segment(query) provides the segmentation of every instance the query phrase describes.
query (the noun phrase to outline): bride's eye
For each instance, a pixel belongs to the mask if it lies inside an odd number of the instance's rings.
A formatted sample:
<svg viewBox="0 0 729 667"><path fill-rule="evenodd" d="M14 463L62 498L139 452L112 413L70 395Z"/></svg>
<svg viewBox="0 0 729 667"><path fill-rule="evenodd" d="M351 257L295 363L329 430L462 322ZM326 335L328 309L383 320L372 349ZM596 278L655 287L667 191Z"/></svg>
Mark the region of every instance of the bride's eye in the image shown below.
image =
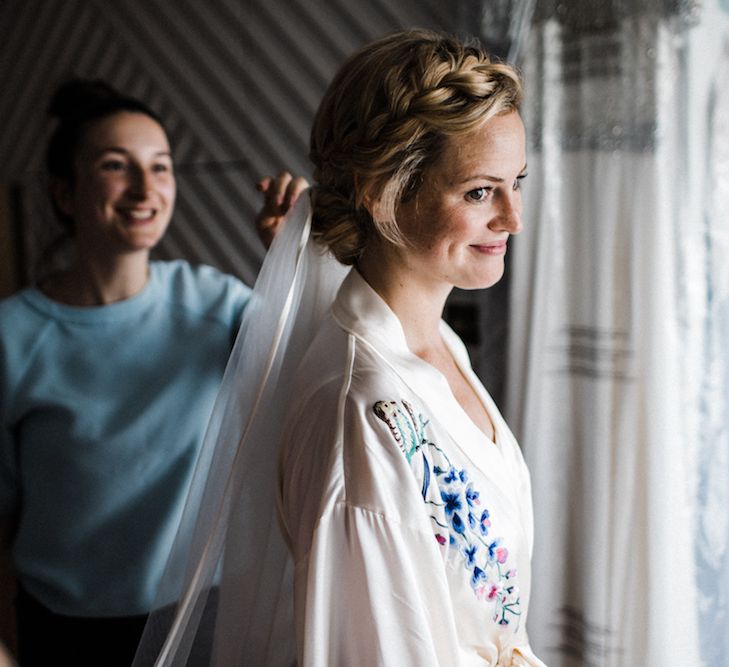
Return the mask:
<svg viewBox="0 0 729 667"><path fill-rule="evenodd" d="M490 188L485 187L481 187L472 190L467 193L466 198L472 201L478 202L482 201L487 198Z"/></svg>

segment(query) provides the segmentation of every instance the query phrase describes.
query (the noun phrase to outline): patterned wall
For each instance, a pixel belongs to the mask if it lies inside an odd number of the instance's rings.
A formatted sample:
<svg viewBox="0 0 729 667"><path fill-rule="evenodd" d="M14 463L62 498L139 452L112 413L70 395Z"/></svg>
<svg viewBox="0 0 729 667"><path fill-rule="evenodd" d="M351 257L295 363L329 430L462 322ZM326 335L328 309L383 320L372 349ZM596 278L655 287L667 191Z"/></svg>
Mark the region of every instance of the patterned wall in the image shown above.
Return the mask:
<svg viewBox="0 0 729 667"><path fill-rule="evenodd" d="M348 54L370 39L402 27L423 26L459 32L504 34L516 0L492 2L469 0L205 0L0 0L0 82L0 184L18 184L26 281L37 271L41 252L59 232L48 205L43 174L43 155L50 128L46 112L49 97L59 83L72 75L104 78L121 90L144 99L164 117L175 153L179 192L173 223L157 254L163 258L184 257L192 261L211 264L253 283L264 251L250 223L259 201L253 184L260 174L277 172L284 167L306 176L308 132L318 101L334 72ZM506 329L506 282L482 296L455 294L448 315L467 337L477 370L490 379L488 386L498 399L501 389ZM492 14L486 22L484 7Z"/></svg>
<svg viewBox="0 0 729 667"><path fill-rule="evenodd" d="M434 0L367 1L345 0L210 0L204 3L191 0L5 0L0 6L0 22L3 46L0 64L2 133L0 137L0 181L23 184L23 214L31 266L47 237L50 224L41 174L44 148L49 129L45 113L49 96L59 82L72 74L104 78L122 90L144 99L165 118L175 149L180 194L173 225L159 252L164 257L179 256L210 263L252 282L263 253L250 222L258 201L252 185L259 174L287 168L306 175L308 130L321 94L342 59L367 40L408 24L456 29L459 17L450 4Z"/></svg>

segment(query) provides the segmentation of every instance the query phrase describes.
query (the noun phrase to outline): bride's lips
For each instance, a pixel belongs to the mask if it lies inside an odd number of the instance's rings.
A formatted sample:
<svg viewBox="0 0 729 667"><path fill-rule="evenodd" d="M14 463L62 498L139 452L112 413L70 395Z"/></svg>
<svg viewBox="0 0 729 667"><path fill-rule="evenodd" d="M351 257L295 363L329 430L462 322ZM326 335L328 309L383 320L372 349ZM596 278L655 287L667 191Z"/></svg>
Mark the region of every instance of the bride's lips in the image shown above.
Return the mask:
<svg viewBox="0 0 729 667"><path fill-rule="evenodd" d="M507 245L507 240L502 241L482 244L474 244L470 246L478 252L489 255L502 255L506 253Z"/></svg>

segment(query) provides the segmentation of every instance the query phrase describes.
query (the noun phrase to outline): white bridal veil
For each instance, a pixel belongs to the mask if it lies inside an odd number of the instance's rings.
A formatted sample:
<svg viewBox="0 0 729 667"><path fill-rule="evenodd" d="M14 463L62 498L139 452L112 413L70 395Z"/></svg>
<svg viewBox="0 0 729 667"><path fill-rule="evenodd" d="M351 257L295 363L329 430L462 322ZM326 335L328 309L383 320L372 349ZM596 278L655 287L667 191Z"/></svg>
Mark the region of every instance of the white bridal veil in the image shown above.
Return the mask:
<svg viewBox="0 0 729 667"><path fill-rule="evenodd" d="M291 665L295 660L290 560L277 523L275 484L279 439L292 374L332 302L347 269L309 240L310 220L309 193L300 197L282 233L277 237L265 259L239 332L207 431L180 528L166 568L155 608L147 625L133 666L236 665Z"/></svg>

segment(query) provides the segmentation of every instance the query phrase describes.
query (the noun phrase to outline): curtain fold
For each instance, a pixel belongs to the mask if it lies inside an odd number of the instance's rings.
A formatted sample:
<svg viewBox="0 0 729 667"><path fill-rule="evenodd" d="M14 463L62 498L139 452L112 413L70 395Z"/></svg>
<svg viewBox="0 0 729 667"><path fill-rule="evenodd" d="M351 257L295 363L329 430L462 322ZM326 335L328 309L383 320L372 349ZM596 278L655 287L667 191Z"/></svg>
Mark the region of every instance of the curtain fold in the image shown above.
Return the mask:
<svg viewBox="0 0 729 667"><path fill-rule="evenodd" d="M698 349L701 372L697 380L695 411L700 417L696 426L699 441L697 493L699 519L696 529L695 551L698 570L699 603L703 659L706 665L729 664L729 355L729 161L729 30L725 30L713 46L716 60L708 54L699 71L709 72L709 88L706 112L706 140L699 143L706 164L706 176L701 185L703 223L702 252L698 255L703 264L705 278L697 301L702 305L701 318L696 325L696 337L702 342ZM722 5L729 16L729 1Z"/></svg>
<svg viewBox="0 0 729 667"><path fill-rule="evenodd" d="M729 665L728 585L729 499L729 343L727 251L727 88L729 17L725 3L676 2L539 4L522 61L527 88L525 119L530 138L529 177L525 192L526 233L518 238L512 260L509 371L506 413L524 448L534 483L536 531L530 632L534 646L551 666Z"/></svg>

